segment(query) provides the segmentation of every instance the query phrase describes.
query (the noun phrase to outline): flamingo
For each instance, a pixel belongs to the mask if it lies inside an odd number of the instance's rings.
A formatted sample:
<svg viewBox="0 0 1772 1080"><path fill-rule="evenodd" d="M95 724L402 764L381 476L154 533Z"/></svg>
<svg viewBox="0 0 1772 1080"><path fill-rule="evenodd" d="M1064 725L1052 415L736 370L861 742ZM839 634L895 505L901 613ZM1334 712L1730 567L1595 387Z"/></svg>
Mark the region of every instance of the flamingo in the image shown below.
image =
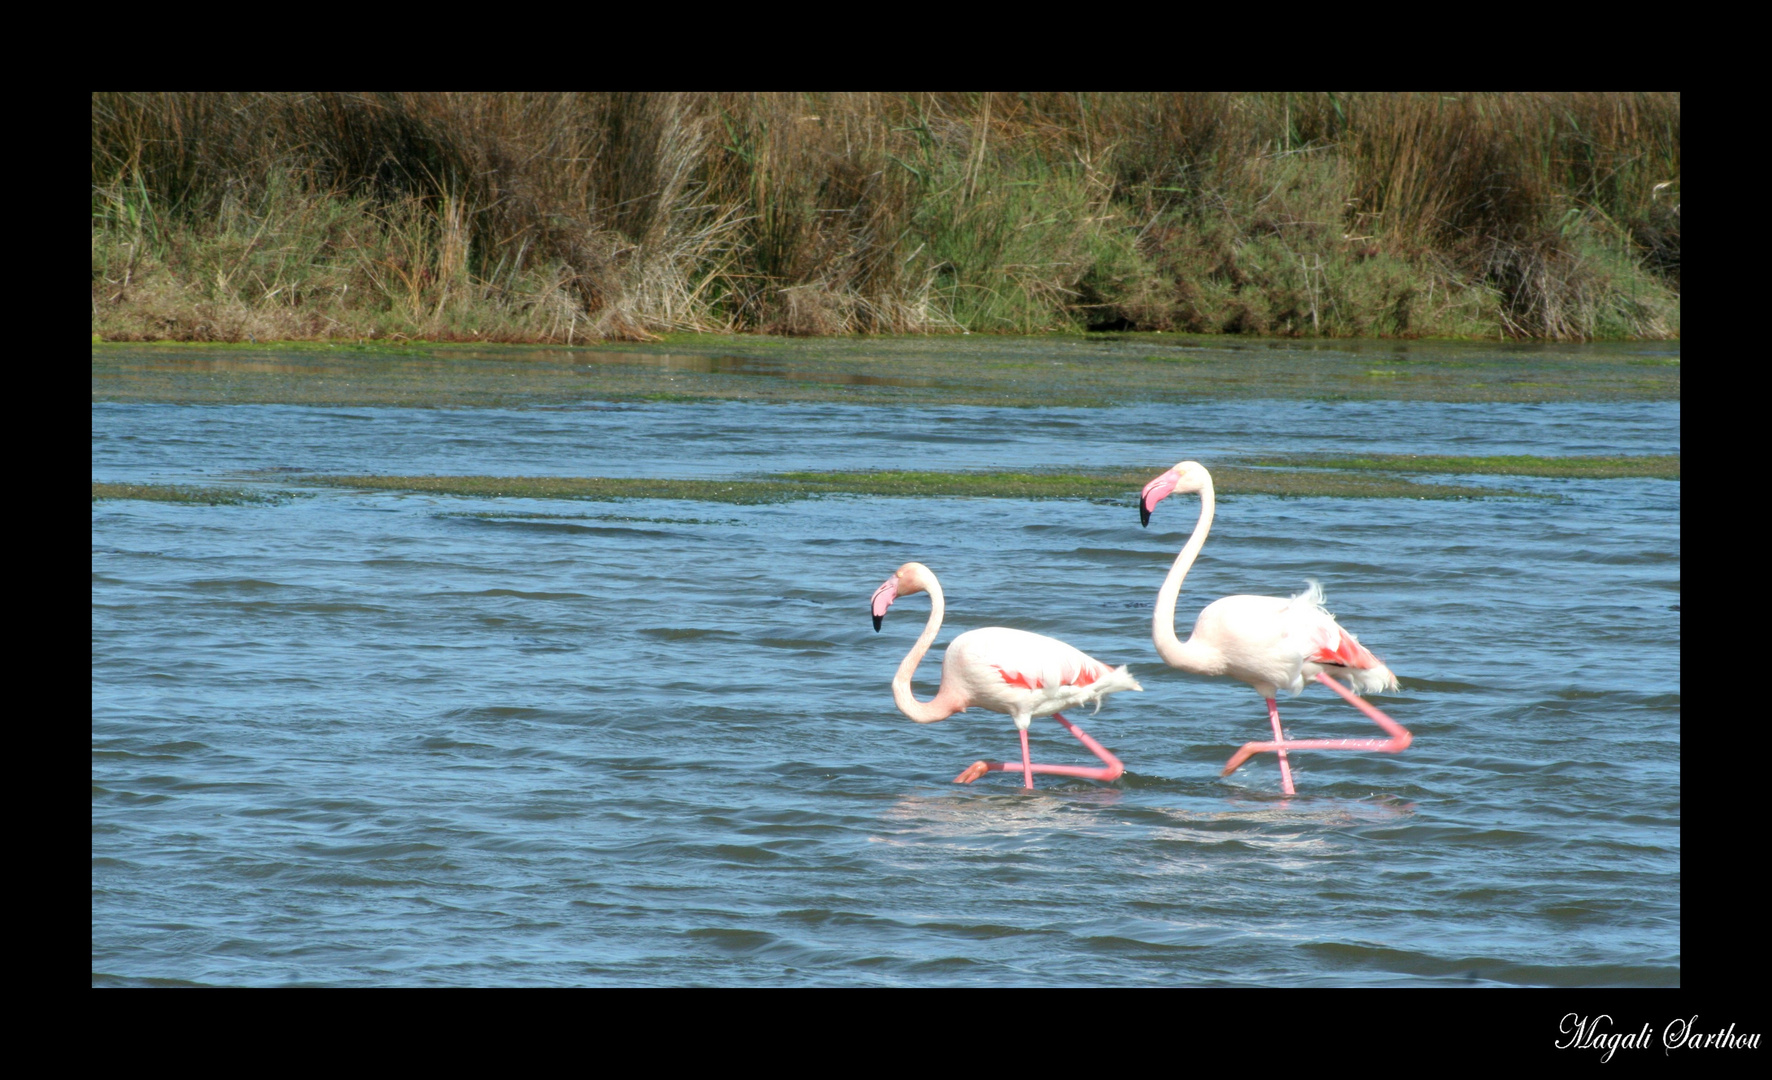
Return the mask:
<svg viewBox="0 0 1772 1080"><path fill-rule="evenodd" d="M1411 744L1411 733L1328 675L1329 670L1342 674L1356 690L1368 693L1398 689L1396 676L1336 621L1323 606L1324 594L1319 583L1310 580L1306 591L1288 599L1237 594L1214 601L1199 614L1188 642L1179 641L1174 630L1175 607L1182 581L1204 544L1214 514L1214 489L1210 473L1196 461L1182 461L1144 486L1140 501L1141 525L1147 526L1156 504L1175 491L1200 493L1201 507L1198 522L1167 575L1158 594L1153 615L1153 642L1167 664L1198 675L1227 675L1250 684L1266 700L1274 741L1248 742L1230 758L1221 775L1229 775L1256 752L1277 752L1284 794L1295 794L1287 754L1288 749L1374 750L1396 754ZM1389 738L1287 740L1282 733L1275 695L1282 686L1294 695L1302 691L1306 676L1322 682L1388 732Z"/></svg>
<svg viewBox="0 0 1772 1080"><path fill-rule="evenodd" d="M1034 772L1112 781L1125 772L1121 761L1058 711L1091 702L1098 708L1105 695L1124 690L1143 690L1124 665L1115 669L1054 638L1005 627L980 628L962 634L951 642L943 656L941 685L932 700L920 703L912 694L911 677L940 629L945 609L943 593L934 573L920 562L906 562L875 591L870 602L875 631L879 632L885 612L898 597L927 591L932 609L923 632L899 666L891 687L899 710L919 724L940 721L973 705L1011 716L1020 734L1022 762L976 762L956 777L955 783L970 783L988 771L1022 772L1024 788L1032 789ZM1051 715L1105 764L1102 768L1031 763L1027 730L1033 717Z"/></svg>

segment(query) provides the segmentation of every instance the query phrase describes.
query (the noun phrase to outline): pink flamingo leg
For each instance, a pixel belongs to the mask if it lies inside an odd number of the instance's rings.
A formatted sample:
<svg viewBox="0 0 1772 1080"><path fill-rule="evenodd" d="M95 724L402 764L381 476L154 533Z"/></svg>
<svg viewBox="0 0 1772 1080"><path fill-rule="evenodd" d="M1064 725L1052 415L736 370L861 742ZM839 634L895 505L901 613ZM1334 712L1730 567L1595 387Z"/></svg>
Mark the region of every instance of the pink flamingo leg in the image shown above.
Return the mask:
<svg viewBox="0 0 1772 1080"><path fill-rule="evenodd" d="M1279 749L1277 753L1282 782L1283 794L1290 795L1296 794L1285 749ZM1267 701L1275 742L1283 742L1284 738L1279 718L1276 699L1269 697Z"/></svg>
<svg viewBox="0 0 1772 1080"><path fill-rule="evenodd" d="M1020 732L1023 754L1023 763L1005 761L993 762L981 760L974 763L955 778L955 783L970 783L989 771L1022 772L1024 776L1024 787L1032 788L1032 776L1036 768L1031 766L1027 732L1024 728Z"/></svg>
<svg viewBox="0 0 1772 1080"><path fill-rule="evenodd" d="M1125 770L1121 761L1090 736L1079 726L1074 724L1060 714L1054 713L1053 718L1058 721L1087 748L1104 763L1105 768L1093 768L1076 766L1044 765L1034 765L1035 771L1107 781L1112 781L1123 775Z"/></svg>
<svg viewBox="0 0 1772 1080"><path fill-rule="evenodd" d="M955 779L955 783L970 783L988 771L1023 772L1024 787L1032 788L1032 775L1041 773L1085 778L1103 781L1113 781L1124 774L1123 763L1078 726L1059 714L1052 715L1105 764L1102 768L1031 763L1026 730L1022 730L1023 759L1022 763L977 761Z"/></svg>
<svg viewBox="0 0 1772 1080"><path fill-rule="evenodd" d="M1372 719L1393 737L1386 743L1395 743L1382 747L1388 752L1400 752L1412 743L1412 734L1385 714L1322 672L1318 672L1315 677Z"/></svg>
<svg viewBox="0 0 1772 1080"><path fill-rule="evenodd" d="M1324 674L1320 672L1314 676L1372 719L1391 735L1388 739L1365 738L1361 739L1277 740L1270 742L1253 742L1245 744L1228 762L1221 775L1228 775L1255 753L1293 749L1369 750L1393 753L1400 752L1412 743L1412 734L1386 715Z"/></svg>

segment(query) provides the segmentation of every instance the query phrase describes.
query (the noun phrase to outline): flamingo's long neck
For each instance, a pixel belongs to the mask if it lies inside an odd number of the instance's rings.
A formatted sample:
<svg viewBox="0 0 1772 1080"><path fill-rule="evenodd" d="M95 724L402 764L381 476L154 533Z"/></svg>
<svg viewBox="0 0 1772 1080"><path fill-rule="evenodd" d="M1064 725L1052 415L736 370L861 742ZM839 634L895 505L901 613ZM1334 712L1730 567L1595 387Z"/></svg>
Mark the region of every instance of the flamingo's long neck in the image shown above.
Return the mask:
<svg viewBox="0 0 1772 1080"><path fill-rule="evenodd" d="M1180 552L1161 586L1155 605L1152 625L1153 641L1161 657L1169 665L1192 673L1210 675L1224 673L1224 660L1215 648L1179 640L1174 630L1175 610L1182 582L1205 543L1214 514L1215 494L1209 477L1199 493L1201 504L1200 516L1192 534Z"/></svg>
<svg viewBox="0 0 1772 1080"><path fill-rule="evenodd" d="M944 597L938 582L931 576L927 582L927 590L931 603L931 612L924 630L900 665L892 682L893 695L898 708L908 717L919 723L928 723L944 719L964 707L951 700L954 694L945 683L928 703L920 702L914 697L911 686L912 675L939 631L945 610Z"/></svg>

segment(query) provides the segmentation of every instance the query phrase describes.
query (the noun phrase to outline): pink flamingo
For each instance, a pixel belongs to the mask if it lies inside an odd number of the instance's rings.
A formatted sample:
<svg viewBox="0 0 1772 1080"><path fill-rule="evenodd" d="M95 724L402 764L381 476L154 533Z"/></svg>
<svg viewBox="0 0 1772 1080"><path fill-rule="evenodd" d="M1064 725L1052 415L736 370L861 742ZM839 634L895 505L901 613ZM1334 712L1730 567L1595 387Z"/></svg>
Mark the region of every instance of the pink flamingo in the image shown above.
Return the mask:
<svg viewBox="0 0 1772 1080"><path fill-rule="evenodd" d="M1243 595L1220 598L1201 611L1188 642L1179 641L1174 630L1175 608L1181 583L1205 542L1214 513L1215 495L1210 473L1197 462L1183 461L1145 485L1140 500L1141 524L1146 526L1157 503L1175 491L1200 493L1200 518L1160 588L1153 616L1153 640L1160 655L1171 666L1199 675L1228 675L1248 683L1266 699L1274 741L1247 742L1228 762L1221 775L1228 775L1257 752L1277 751L1284 794L1295 794L1286 750L1292 749L1333 749L1399 752L1411 744L1411 733L1325 673L1339 671L1359 691L1370 693L1398 689L1395 675L1324 609L1322 587L1313 580L1306 591L1289 599ZM1294 695L1302 691L1307 676L1325 684L1388 732L1390 738L1287 740L1282 733L1275 695L1282 686Z"/></svg>
<svg viewBox="0 0 1772 1080"><path fill-rule="evenodd" d="M1100 701L1108 694L1124 690L1143 690L1124 666L1112 669L1060 640L1002 626L971 630L954 639L944 654L940 688L927 704L914 699L910 678L939 631L945 609L942 590L933 572L920 562L905 563L875 591L870 604L875 630L879 632L884 614L897 597L922 592L930 594L931 614L921 635L901 663L892 682L894 700L904 715L921 724L939 721L975 705L1011 716L1020 734L1022 762L976 762L956 777L955 783L970 783L988 771L1022 772L1025 788L1032 789L1034 772L1112 781L1124 773L1122 762L1058 710ZM1102 768L1031 763L1027 730L1034 716L1052 715L1106 765Z"/></svg>

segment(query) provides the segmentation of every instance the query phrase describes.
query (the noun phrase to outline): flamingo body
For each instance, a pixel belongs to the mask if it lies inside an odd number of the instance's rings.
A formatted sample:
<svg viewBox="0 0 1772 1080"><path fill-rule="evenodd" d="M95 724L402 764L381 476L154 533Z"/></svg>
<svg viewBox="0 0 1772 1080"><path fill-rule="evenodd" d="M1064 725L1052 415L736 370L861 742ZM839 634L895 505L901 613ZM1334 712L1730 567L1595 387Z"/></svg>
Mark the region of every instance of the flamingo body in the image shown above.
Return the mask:
<svg viewBox="0 0 1772 1080"><path fill-rule="evenodd" d="M1248 683L1267 700L1274 741L1246 743L1225 765L1226 776L1256 752L1273 751L1278 755L1284 793L1295 794L1286 752L1290 749L1359 749L1397 753L1411 744L1412 734L1329 676L1333 673L1344 677L1355 690L1367 693L1398 689L1395 675L1325 610L1321 585L1311 580L1306 591L1289 598L1238 595L1218 599L1202 610L1186 643L1174 633L1175 607L1183 579L1204 545L1214 513L1215 497L1210 473L1197 462L1183 461L1145 485L1140 501L1141 523L1147 524L1156 504L1175 491L1198 492L1202 501L1199 520L1160 588L1153 615L1153 641L1163 659L1172 666L1200 675L1232 677ZM1287 740L1282 732L1275 698L1279 690L1301 693L1307 679L1324 683L1389 733L1386 739Z"/></svg>
<svg viewBox="0 0 1772 1080"><path fill-rule="evenodd" d="M1197 618L1188 643L1216 652L1215 670L1196 673L1226 675L1250 684L1263 698L1274 698L1281 689L1295 696L1319 673L1332 672L1347 678L1356 690L1367 693L1398 689L1394 674L1324 609L1322 587L1312 580L1306 591L1288 599L1251 595L1236 595L1213 601Z"/></svg>
<svg viewBox="0 0 1772 1080"><path fill-rule="evenodd" d="M951 682L964 702L955 712L974 705L1010 715L1018 728L1026 728L1032 719L1087 704L1098 704L1105 695L1121 689L1140 689L1124 668L1116 670L1058 639L1012 628L992 627L965 632L949 644L942 661L942 682L944 690Z"/></svg>
<svg viewBox="0 0 1772 1080"><path fill-rule="evenodd" d="M1019 732L1022 750L1021 763L977 761L955 780L967 784L987 771L1021 771L1026 788L1032 788L1032 774L1041 772L1110 781L1123 774L1123 764L1086 733L1061 715L1061 710L1101 702L1109 693L1143 689L1124 666L1113 668L1057 639L1012 628L990 627L965 632L951 642L944 655L940 688L929 702L919 702L911 692L910 679L939 630L945 609L943 593L932 571L921 563L906 563L876 590L870 606L877 632L885 613L897 597L927 591L931 599L931 614L922 634L900 665L892 683L895 702L906 716L920 723L935 722L974 706L1011 716ZM1052 715L1105 763L1103 768L1038 764L1031 762L1027 731L1033 717Z"/></svg>

